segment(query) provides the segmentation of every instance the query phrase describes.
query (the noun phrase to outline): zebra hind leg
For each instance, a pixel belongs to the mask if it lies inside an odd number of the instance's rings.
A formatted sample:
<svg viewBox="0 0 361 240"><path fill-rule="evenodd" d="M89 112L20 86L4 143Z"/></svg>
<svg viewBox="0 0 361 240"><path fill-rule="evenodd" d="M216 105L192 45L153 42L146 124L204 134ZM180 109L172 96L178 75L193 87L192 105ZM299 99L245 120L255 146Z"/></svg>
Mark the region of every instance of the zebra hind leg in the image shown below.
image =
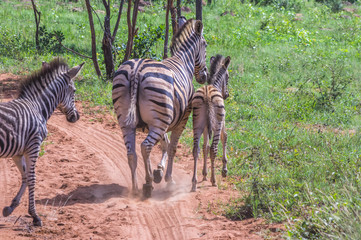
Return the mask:
<svg viewBox="0 0 361 240"><path fill-rule="evenodd" d="M153 183L153 175L151 167L150 157L150 153L154 145L160 140L163 135L157 133L150 128L149 133L145 140L142 142L141 146L141 150L144 162L145 170L145 178L146 182L143 186L143 195L146 199L147 198L151 197L151 195L153 188L152 181Z"/></svg>
<svg viewBox="0 0 361 240"><path fill-rule="evenodd" d="M128 162L131 172L132 180L132 193L134 196L139 194L137 179L136 171L137 167L137 161L136 148L135 143L136 129L131 127L123 127L122 130L124 142L127 150L127 154Z"/></svg>
<svg viewBox="0 0 361 240"><path fill-rule="evenodd" d="M200 138L202 134L202 129L194 129L193 132L193 150L194 168L192 180L192 185L191 192L195 192L197 187L196 184L197 186L197 163L199 155L200 149L199 145L200 141Z"/></svg>
<svg viewBox="0 0 361 240"><path fill-rule="evenodd" d="M22 156L14 156L13 159L20 172L22 177L22 181L21 186L17 194L13 200L12 201L11 205L4 208L3 211L3 216L6 217L10 215L19 204L22 197L26 189L27 185L26 167L25 158Z"/></svg>
<svg viewBox="0 0 361 240"><path fill-rule="evenodd" d="M208 127L210 126L208 126L204 129L203 136L203 156L204 160L202 173L203 177L203 180L201 181L207 181L207 176L208 172L207 167L207 160L209 149L209 142Z"/></svg>
<svg viewBox="0 0 361 240"><path fill-rule="evenodd" d="M211 180L212 186L217 186L215 176L215 159L217 155L218 149L218 145L221 133L222 125L220 122L216 130L215 129L214 134L212 144L210 148L211 168Z"/></svg>
<svg viewBox="0 0 361 240"><path fill-rule="evenodd" d="M221 139L223 150L223 154L222 161L223 165L222 170L222 177L227 177L228 170L227 167L227 162L228 162L226 149L227 147L227 134L225 128L224 121L223 124L221 134Z"/></svg>
<svg viewBox="0 0 361 240"><path fill-rule="evenodd" d="M168 156L167 149L168 151L169 140L167 134L165 133L163 138L161 140L162 158L160 163L158 164L157 169L156 168L153 172L154 180L155 183L160 183L163 177L163 172L165 168L165 164L167 160Z"/></svg>

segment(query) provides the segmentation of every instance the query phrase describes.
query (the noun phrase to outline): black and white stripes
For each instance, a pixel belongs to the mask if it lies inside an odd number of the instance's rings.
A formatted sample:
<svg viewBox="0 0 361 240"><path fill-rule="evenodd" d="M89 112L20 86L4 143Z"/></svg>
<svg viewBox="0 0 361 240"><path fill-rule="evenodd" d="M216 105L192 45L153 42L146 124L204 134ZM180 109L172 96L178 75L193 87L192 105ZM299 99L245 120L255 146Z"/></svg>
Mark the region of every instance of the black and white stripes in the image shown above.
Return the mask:
<svg viewBox="0 0 361 240"><path fill-rule="evenodd" d="M195 191L197 182L197 162L200 150L199 147L200 139L203 133L203 153L204 157L203 174L203 180L207 180L207 159L209 147L208 144L209 139L213 137L212 144L210 148L211 166L211 181L213 186L216 186L214 167L215 169L214 163L217 153L219 141L221 137L223 148L223 161L222 175L224 178L227 174L227 163L226 148L227 134L225 130L225 111L224 100L229 96L228 89L228 83L229 75L227 70L230 62L230 57L225 57L218 55L210 59L211 64L210 69L210 75L208 79L208 85L200 88L195 93L192 101L193 115L193 144L194 172L192 180L192 187L191 191Z"/></svg>
<svg viewBox="0 0 361 240"><path fill-rule="evenodd" d="M169 154L167 172L165 178L167 182L172 183L172 165L177 143L188 119L191 110L190 104L194 91L192 80L194 74L198 83L206 83L207 71L205 60L206 54L206 43L203 37L203 26L201 21L188 20L174 36L170 48L173 56L160 62L148 59L134 59L126 62L120 66L113 81L113 102L128 153L128 160L132 175L132 183L133 193L138 191L136 176L137 157L135 151L135 132L137 128L148 132L148 135L141 145L142 152L146 173L146 183L143 187L144 193L148 198L151 194L153 177L156 183L161 181L166 160ZM149 154L154 145L161 140L163 152L162 159L153 175L150 164ZM171 140L169 147L167 133L172 130Z"/></svg>
<svg viewBox="0 0 361 240"><path fill-rule="evenodd" d="M11 205L3 209L3 216L9 216L19 204L21 198L27 186L29 191L29 213L33 218L34 225L41 226L42 222L36 212L35 205L34 191L35 187L35 167L36 161L39 155L40 146L47 134L47 129L46 125L47 121L57 106L59 105L70 123L79 120L79 115L75 107L74 98L75 87L72 80L80 70L82 65L77 66L71 69L61 60L57 59L49 63L43 63L42 69L34 73L20 84L19 98L5 103L0 103L0 157L12 157L22 176L22 183L19 192L12 201Z"/></svg>

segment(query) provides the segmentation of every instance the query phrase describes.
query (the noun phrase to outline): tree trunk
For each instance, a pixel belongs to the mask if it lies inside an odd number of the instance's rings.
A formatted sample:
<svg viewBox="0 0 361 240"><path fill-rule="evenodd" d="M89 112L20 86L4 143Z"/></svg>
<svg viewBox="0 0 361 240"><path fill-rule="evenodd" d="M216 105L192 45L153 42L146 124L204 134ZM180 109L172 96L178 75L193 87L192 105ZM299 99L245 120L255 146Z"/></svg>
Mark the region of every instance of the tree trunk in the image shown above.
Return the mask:
<svg viewBox="0 0 361 240"><path fill-rule="evenodd" d="M123 62L127 61L130 57L131 55L131 51L133 47L133 43L134 37L136 33L136 29L135 29L137 17L139 2L141 0L135 0L133 11L133 17L131 20L131 6L132 0L128 0L127 20L128 28L128 40L126 48L125 56L124 57Z"/></svg>
<svg viewBox="0 0 361 240"><path fill-rule="evenodd" d="M36 30L35 37L36 49L39 50L40 50L39 35L39 28L41 16L41 12L38 11L34 2L34 0L31 0L32 5L34 12L35 21L36 25Z"/></svg>
<svg viewBox="0 0 361 240"><path fill-rule="evenodd" d="M177 0L177 24L179 24L179 19L181 16L181 0Z"/></svg>
<svg viewBox="0 0 361 240"><path fill-rule="evenodd" d="M196 20L201 20L202 22L202 0L196 0Z"/></svg>
<svg viewBox="0 0 361 240"><path fill-rule="evenodd" d="M112 50L112 38L110 28L110 10L109 1L103 0L103 4L106 10L106 15L104 19L104 33L102 43L102 48L104 56L104 62L106 70L106 74L108 79L112 79L114 72L114 66Z"/></svg>
<svg viewBox="0 0 361 240"><path fill-rule="evenodd" d="M211 5L212 1L213 0L208 0L208 5Z"/></svg>
<svg viewBox="0 0 361 240"><path fill-rule="evenodd" d="M85 0L86 5L88 13L89 20L91 33L92 47L92 58L94 66L95 69L98 76L99 76L103 75L101 73L97 59L96 46L96 38L95 33L93 20L91 6L89 0Z"/></svg>
<svg viewBox="0 0 361 240"><path fill-rule="evenodd" d="M168 45L169 29L169 14L171 3L172 0L167 0L166 17L165 23L166 23L165 35L164 46L164 50L163 59L166 59L168 56Z"/></svg>
<svg viewBox="0 0 361 240"><path fill-rule="evenodd" d="M178 31L178 27L177 14L177 10L173 5L173 0L171 0L171 4L170 8L171 14L171 19L172 25L173 35Z"/></svg>

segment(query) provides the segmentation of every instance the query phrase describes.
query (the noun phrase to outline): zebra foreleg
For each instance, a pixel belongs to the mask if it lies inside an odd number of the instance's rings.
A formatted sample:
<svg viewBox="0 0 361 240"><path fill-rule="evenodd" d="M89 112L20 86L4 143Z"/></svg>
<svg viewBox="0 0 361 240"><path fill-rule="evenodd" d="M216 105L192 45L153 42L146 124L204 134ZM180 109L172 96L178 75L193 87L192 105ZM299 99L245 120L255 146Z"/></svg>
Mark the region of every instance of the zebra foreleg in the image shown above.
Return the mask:
<svg viewBox="0 0 361 240"><path fill-rule="evenodd" d="M176 155L176 150L178 143L179 139L184 128L182 127L181 129L180 127L172 131L171 136L170 145L169 143L168 152L169 157L168 161L166 174L165 179L165 180L168 184L167 183L168 187L169 187L176 184L172 177L172 171L174 159L175 153Z"/></svg>
<svg viewBox="0 0 361 240"><path fill-rule="evenodd" d="M25 158L22 156L14 156L13 159L21 174L22 178L22 183L20 188L17 194L13 200L12 201L11 205L3 209L3 216L6 217L10 215L19 204L22 197L26 189L27 185L26 168Z"/></svg>
<svg viewBox="0 0 361 240"><path fill-rule="evenodd" d="M227 166L227 162L228 162L226 149L227 147L227 135L225 127L225 123L223 121L223 124L221 134L221 139L223 150L223 154L222 161L223 165L222 170L222 177L226 177L228 172Z"/></svg>
<svg viewBox="0 0 361 240"><path fill-rule="evenodd" d="M167 154L169 142L168 135L165 133L163 138L162 138L160 142L161 144L162 154L162 158L160 163L158 164L157 169L156 168L153 172L154 178L154 182L156 183L160 183L163 177L163 172L165 168L165 164L167 160L168 156L168 152Z"/></svg>
<svg viewBox="0 0 361 240"><path fill-rule="evenodd" d="M42 222L36 212L35 199L35 189L36 177L35 172L36 162L39 154L40 146L40 144L36 149L32 149L28 152L32 153L27 156L28 155L25 155L27 170L27 182L29 194L29 205L28 212L33 219L33 222L34 226L42 226Z"/></svg>
<svg viewBox="0 0 361 240"><path fill-rule="evenodd" d="M202 173L203 177L203 180L201 181L207 181L207 176L208 172L207 165L207 161L209 149L209 140L208 127L205 127L204 131L203 132L203 155L204 161Z"/></svg>

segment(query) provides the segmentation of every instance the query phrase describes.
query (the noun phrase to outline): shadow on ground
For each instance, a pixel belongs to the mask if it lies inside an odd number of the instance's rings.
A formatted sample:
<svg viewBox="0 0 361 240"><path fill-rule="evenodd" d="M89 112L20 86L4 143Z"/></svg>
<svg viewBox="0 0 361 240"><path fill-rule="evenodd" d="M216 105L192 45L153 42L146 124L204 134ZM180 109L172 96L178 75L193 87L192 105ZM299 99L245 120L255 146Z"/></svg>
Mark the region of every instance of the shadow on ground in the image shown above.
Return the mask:
<svg viewBox="0 0 361 240"><path fill-rule="evenodd" d="M68 206L81 203L101 203L106 201L111 198L120 198L127 197L129 192L128 188L121 186L117 184L94 184L89 186L81 186L76 189L68 194L64 194L58 195L53 198L47 198L35 201L38 204L47 205L64 206Z"/></svg>

